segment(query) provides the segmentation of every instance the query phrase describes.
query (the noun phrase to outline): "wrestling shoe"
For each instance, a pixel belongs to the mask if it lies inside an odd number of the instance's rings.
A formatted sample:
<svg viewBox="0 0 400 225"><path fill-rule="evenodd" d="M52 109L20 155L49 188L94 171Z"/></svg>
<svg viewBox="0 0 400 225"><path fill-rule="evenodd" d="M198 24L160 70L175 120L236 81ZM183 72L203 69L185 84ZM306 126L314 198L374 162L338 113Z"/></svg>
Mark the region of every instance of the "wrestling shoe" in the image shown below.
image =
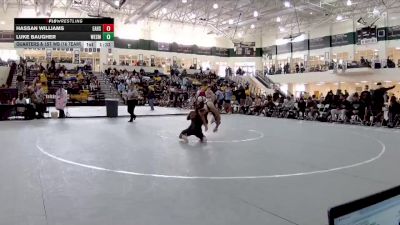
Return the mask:
<svg viewBox="0 0 400 225"><path fill-rule="evenodd" d="M185 135L180 135L179 138L183 140L182 141L185 143L188 143L188 137Z"/></svg>
<svg viewBox="0 0 400 225"><path fill-rule="evenodd" d="M214 134L215 133L218 131L218 127L216 126L213 130Z"/></svg>

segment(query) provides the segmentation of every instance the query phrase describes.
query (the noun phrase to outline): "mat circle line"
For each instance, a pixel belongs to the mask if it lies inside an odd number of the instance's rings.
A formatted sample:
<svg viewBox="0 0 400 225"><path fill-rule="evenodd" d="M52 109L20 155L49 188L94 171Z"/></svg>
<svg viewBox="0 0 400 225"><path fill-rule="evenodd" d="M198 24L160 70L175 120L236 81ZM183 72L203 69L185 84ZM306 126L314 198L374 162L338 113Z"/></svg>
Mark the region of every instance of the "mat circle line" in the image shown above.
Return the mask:
<svg viewBox="0 0 400 225"><path fill-rule="evenodd" d="M246 142L259 140L265 137L264 133L256 130L247 130L250 132L257 133L259 136L251 138L244 139L232 140L207 140L207 143L233 143ZM174 137L165 136L159 133L165 132L165 130L161 130L157 135L163 139L171 139ZM190 144L193 141L189 141Z"/></svg>
<svg viewBox="0 0 400 225"><path fill-rule="evenodd" d="M135 172L131 171L119 170L110 169L102 167L76 162L59 157L48 152L43 148L39 144L39 139L36 143L36 148L43 154L51 158L56 160L67 164L81 167L100 171L104 171L112 173L130 175L138 176L159 178L176 179L187 179L210 180L230 180L253 179L259 179L280 178L300 176L319 174L327 173L361 166L372 162L380 158L386 151L386 147L384 143L380 140L376 138L369 136L364 136L374 140L379 143L382 147L378 155L366 160L345 166L338 167L327 169L306 172L302 172L286 174L267 175L247 176L192 176L170 175L161 174L143 173Z"/></svg>

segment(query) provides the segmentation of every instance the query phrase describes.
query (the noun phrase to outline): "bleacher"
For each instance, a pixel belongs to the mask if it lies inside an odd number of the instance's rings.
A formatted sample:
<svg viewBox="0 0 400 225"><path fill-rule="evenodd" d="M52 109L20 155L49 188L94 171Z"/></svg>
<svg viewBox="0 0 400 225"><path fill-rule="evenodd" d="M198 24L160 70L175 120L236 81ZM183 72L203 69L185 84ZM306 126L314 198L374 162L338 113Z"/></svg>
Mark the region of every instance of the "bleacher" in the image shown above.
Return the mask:
<svg viewBox="0 0 400 225"><path fill-rule="evenodd" d="M36 69L32 69L28 71L25 80L25 82L33 83L35 81L41 83L44 90L46 94L47 104L50 105L55 105L56 92L62 85L68 92L69 98L68 105L78 105L82 106L89 105L105 105L105 99L104 94L101 89L99 84L95 88L91 88L90 82L99 79L93 74L91 70L82 70L82 68L78 71L74 69L70 70L65 70L65 75L62 77L51 74L40 73L40 71ZM81 71L80 75L79 71Z"/></svg>

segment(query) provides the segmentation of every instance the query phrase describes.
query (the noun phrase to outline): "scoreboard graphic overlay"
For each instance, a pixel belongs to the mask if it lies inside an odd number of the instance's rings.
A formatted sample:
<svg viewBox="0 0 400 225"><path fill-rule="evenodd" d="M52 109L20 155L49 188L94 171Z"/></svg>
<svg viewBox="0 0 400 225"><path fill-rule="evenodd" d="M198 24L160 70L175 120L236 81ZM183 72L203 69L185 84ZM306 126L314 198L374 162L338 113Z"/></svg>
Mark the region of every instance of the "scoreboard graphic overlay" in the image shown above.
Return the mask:
<svg viewBox="0 0 400 225"><path fill-rule="evenodd" d="M114 18L14 18L14 48L58 48L62 49L79 48L114 48Z"/></svg>

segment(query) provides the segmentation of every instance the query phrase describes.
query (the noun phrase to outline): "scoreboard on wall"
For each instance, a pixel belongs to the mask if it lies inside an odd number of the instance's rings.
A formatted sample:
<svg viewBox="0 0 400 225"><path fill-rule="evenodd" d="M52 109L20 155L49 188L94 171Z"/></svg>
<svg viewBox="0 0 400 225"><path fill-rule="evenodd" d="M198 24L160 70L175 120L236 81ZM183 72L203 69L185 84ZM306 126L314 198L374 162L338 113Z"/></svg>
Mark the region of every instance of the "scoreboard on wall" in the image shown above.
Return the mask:
<svg viewBox="0 0 400 225"><path fill-rule="evenodd" d="M114 18L14 18L14 48L58 48L62 49L79 48L114 48Z"/></svg>
<svg viewBox="0 0 400 225"><path fill-rule="evenodd" d="M372 44L377 43L377 28L375 27L363 27L365 28L358 29L357 32L357 44L365 45L368 44Z"/></svg>

